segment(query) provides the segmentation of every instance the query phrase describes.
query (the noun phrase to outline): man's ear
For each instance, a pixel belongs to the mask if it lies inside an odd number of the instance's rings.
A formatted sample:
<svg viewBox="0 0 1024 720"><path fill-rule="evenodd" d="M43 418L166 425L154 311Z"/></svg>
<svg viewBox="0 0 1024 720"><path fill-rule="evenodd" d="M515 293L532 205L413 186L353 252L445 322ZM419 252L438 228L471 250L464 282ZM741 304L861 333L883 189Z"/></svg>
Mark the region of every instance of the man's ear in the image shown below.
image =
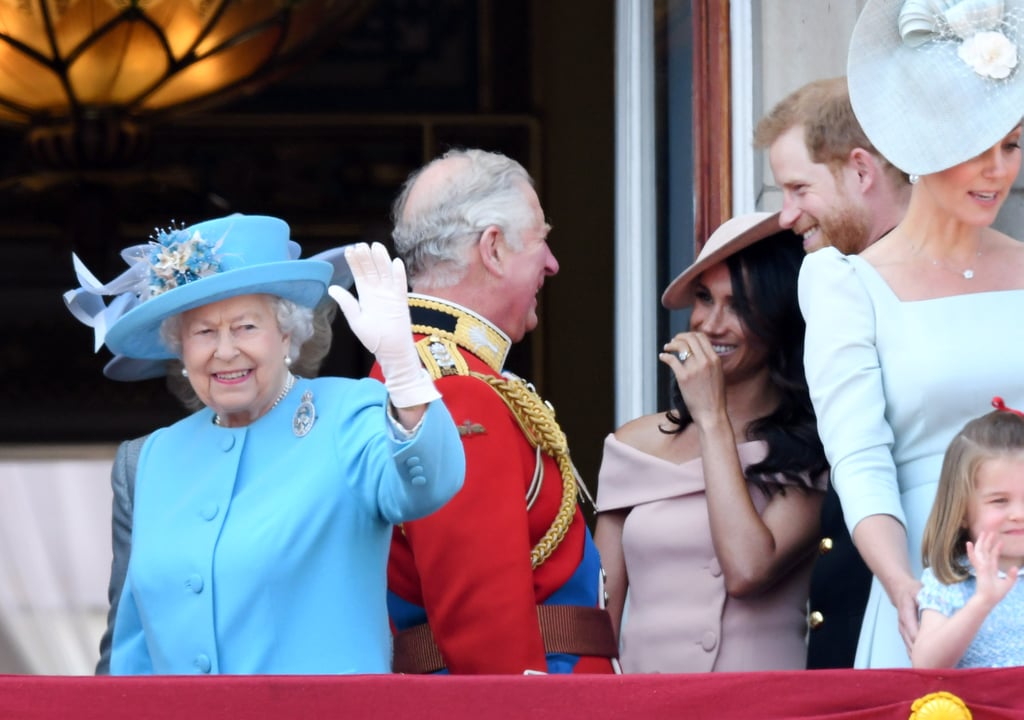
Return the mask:
<svg viewBox="0 0 1024 720"><path fill-rule="evenodd" d="M483 266L490 274L500 277L504 275L504 258L506 250L505 238L501 228L495 225L491 225L484 230L477 245L477 250L480 255Z"/></svg>
<svg viewBox="0 0 1024 720"><path fill-rule="evenodd" d="M857 147L850 152L847 162L847 166L856 174L858 185L862 193L867 192L877 181L880 170L877 159L868 151L863 148Z"/></svg>

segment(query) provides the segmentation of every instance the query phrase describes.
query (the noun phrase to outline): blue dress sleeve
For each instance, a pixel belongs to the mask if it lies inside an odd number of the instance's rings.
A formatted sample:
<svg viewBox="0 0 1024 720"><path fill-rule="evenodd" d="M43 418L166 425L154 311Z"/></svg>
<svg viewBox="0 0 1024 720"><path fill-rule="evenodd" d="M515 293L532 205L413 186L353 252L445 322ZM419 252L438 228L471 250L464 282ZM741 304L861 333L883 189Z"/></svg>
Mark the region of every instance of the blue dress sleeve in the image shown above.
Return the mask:
<svg viewBox="0 0 1024 720"><path fill-rule="evenodd" d="M962 608L969 596L965 591L965 583L963 582L952 585L945 585L936 578L931 568L925 568L921 576L922 586L918 593L917 598L919 609L919 615L926 609L934 610L945 616L949 617Z"/></svg>
<svg viewBox="0 0 1024 720"><path fill-rule="evenodd" d="M832 471L832 482L841 501L845 520L851 533L860 521L871 515L888 514L906 525L892 452L894 434L886 418L886 399L883 385L881 360L876 344L875 305L854 264L864 260L844 256L832 247L809 254L804 260L799 277L799 302L806 322L805 369L820 434Z"/></svg>
<svg viewBox="0 0 1024 720"><path fill-rule="evenodd" d="M384 475L378 491L378 506L383 517L394 524L421 518L439 509L461 489L465 474L465 456L460 435L443 401L439 399L429 403L422 422L413 436L399 439L389 426L387 433L394 465ZM389 420L385 417L385 425L390 425Z"/></svg>

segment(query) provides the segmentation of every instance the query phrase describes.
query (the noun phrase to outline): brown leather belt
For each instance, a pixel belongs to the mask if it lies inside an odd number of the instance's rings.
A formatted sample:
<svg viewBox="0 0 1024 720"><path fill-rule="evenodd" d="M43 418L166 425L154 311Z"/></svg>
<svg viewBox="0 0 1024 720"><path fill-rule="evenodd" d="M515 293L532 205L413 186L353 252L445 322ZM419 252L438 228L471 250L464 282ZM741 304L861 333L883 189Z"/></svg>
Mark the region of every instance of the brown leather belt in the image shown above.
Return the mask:
<svg viewBox="0 0 1024 720"><path fill-rule="evenodd" d="M605 609L565 605L537 605L537 611L545 653L562 653L583 656L593 656L615 658L618 654L610 617ZM429 625L424 623L397 633L394 637L393 673L426 674L443 670L446 666Z"/></svg>

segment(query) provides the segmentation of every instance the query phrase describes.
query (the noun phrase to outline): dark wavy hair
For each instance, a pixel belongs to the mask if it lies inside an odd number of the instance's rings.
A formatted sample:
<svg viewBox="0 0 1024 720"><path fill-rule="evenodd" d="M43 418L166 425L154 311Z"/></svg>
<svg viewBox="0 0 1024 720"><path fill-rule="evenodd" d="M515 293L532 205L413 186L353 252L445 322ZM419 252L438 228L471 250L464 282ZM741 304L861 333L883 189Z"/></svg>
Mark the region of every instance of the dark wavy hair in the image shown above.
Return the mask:
<svg viewBox="0 0 1024 720"><path fill-rule="evenodd" d="M778 474L786 476L805 488L810 487L814 477L828 468L822 444L817 434L816 419L810 400L803 363L805 324L798 305L797 278L804 255L801 238L791 231L784 230L749 246L726 259L732 285L734 307L746 330L758 338L766 348L770 381L780 393L780 402L773 412L750 423L746 429L746 440L764 440L768 446L768 455L760 462L749 466L746 471L747 479L767 494L785 491L784 487L768 478ZM673 376L670 393L671 407L665 415L672 427L660 427L663 433L680 433L693 422Z"/></svg>

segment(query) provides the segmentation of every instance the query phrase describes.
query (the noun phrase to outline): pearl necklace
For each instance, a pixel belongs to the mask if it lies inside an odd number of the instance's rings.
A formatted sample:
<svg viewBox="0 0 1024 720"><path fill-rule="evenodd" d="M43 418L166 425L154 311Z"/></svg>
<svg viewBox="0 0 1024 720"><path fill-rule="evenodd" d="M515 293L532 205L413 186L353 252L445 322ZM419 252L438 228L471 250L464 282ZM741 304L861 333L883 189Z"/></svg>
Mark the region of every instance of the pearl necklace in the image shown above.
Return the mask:
<svg viewBox="0 0 1024 720"><path fill-rule="evenodd" d="M283 387L281 391L273 403L263 415L267 414L272 410L280 403L293 387L296 379L294 375L289 371ZM219 414L215 414L213 421L215 425L222 425Z"/></svg>

